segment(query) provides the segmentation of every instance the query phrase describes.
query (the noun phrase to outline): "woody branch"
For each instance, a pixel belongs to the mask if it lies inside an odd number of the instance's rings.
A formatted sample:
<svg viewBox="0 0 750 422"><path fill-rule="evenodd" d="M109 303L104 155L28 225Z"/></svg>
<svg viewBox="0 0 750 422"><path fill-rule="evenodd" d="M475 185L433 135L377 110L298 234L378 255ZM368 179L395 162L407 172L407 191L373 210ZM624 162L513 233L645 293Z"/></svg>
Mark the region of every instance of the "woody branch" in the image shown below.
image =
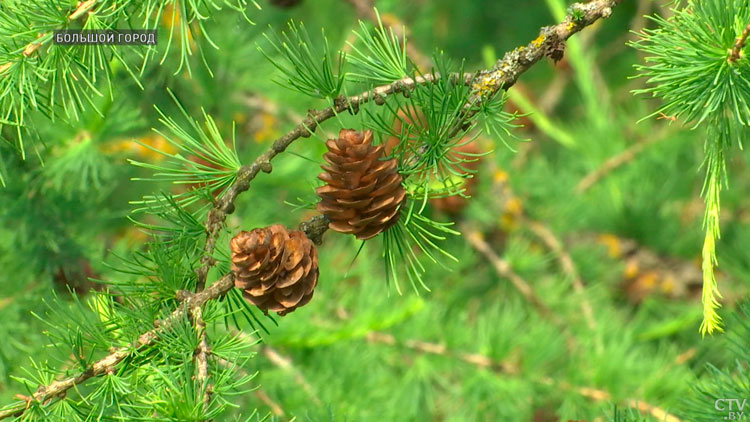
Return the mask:
<svg viewBox="0 0 750 422"><path fill-rule="evenodd" d="M208 214L204 224L207 235L200 266L196 272L197 276L196 293L184 293L186 297L181 306L155 328L142 334L131 346L118 348L106 356L87 366L85 370L46 385L40 386L29 400L44 403L62 396L70 389L90 379L107 373L136 351L155 343L162 331L184 317L186 313L200 307L208 301L220 298L233 288L233 276L229 273L204 289L209 270L216 264L215 260L211 257L227 216L234 211L236 197L248 190L251 182L261 171L268 173L272 172L271 161L298 139L310 137L320 124L343 112L358 113L360 106L372 101L382 105L384 97L413 90L418 86L435 82L441 77L436 74L415 77L406 77L387 85L380 86L355 96L337 98L333 106L310 112L301 123L273 142L270 148L251 163L240 168L235 181L218 199ZM528 44L505 54L492 68L465 75L458 83L472 84L472 99L470 103L476 105L513 85L521 75L542 59L563 47L565 40L600 19L610 17L612 10L622 0L596 0L586 3L575 3L569 7L575 13L567 16L559 24L542 28L537 38ZM327 228L327 221L322 217L305 226L318 241ZM28 407L28 402L22 401L16 405L0 412L0 419L23 414ZM464 122L469 120L477 111L468 111L463 117Z"/></svg>

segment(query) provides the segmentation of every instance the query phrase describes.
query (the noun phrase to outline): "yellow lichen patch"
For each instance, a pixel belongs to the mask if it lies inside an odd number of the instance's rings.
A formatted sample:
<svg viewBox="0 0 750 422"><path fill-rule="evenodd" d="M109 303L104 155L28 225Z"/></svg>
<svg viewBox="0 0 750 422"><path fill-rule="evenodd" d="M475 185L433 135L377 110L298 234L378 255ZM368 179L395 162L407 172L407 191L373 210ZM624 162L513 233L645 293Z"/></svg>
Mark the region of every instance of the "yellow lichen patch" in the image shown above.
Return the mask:
<svg viewBox="0 0 750 422"><path fill-rule="evenodd" d="M566 26L566 28L569 32L571 30L575 27L575 23L573 21L569 21Z"/></svg>
<svg viewBox="0 0 750 422"><path fill-rule="evenodd" d="M477 81L472 85L472 89L481 97L486 97L496 92L498 83L497 77L493 76L493 73L484 75ZM502 72L498 72L498 76L502 76Z"/></svg>
<svg viewBox="0 0 750 422"><path fill-rule="evenodd" d="M615 236L611 234L602 234L597 237L597 241L607 247L608 255L613 258L618 258L621 254L621 247L620 240Z"/></svg>
<svg viewBox="0 0 750 422"><path fill-rule="evenodd" d="M276 120L275 116L269 113L262 113L259 117L260 123L258 128L253 134L253 138L255 142L260 143L264 142L268 140L272 140L276 138L278 134L275 128L277 120Z"/></svg>
<svg viewBox="0 0 750 422"><path fill-rule="evenodd" d="M540 34L537 38L532 41L532 45L537 48L541 46L544 42L546 38L543 34Z"/></svg>

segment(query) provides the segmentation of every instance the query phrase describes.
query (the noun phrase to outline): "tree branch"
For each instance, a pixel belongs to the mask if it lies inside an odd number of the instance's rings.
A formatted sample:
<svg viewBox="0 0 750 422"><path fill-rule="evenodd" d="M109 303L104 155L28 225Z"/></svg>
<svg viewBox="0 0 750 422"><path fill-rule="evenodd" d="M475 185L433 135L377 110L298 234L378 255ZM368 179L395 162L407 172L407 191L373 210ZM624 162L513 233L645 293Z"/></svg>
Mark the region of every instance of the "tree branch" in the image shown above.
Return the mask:
<svg viewBox="0 0 750 422"><path fill-rule="evenodd" d="M200 340L195 356L198 379L206 380L208 376L207 365L207 357L211 353L205 337L205 324L202 319L201 308L208 301L221 298L234 287L234 277L230 272L200 292L194 293L182 291L176 293L176 297L181 300L181 305L166 318L155 324L155 328L139 336L131 346L118 348L112 351L106 356L89 365L85 370L45 386L40 386L28 401L21 402L16 405L0 410L0 419L22 414L28 407L28 402L33 401L44 403L64 395L66 391L92 378L114 371L115 367L131 354L155 343L161 333L166 330L186 315L191 316L195 322ZM317 216L300 224L300 230L305 231L307 236L312 239L321 237L327 228L327 219ZM209 399L210 388L204 400Z"/></svg>
<svg viewBox="0 0 750 422"><path fill-rule="evenodd" d="M596 329L596 324L592 307L585 295L585 288L582 280L576 268L570 255L564 249L560 241L548 227L536 221L525 219L531 231L544 242L555 255L564 273L569 276L574 289L581 297L581 308L588 326L592 330Z"/></svg>
<svg viewBox="0 0 750 422"><path fill-rule="evenodd" d="M297 139L309 137L321 123L345 111L356 114L360 106L374 100L378 102L386 96L413 90L416 86L433 82L438 79L438 75L428 74L414 78L408 77L349 98L339 97L334 106L311 112L302 122L289 132L274 141L270 148L252 163L241 168L234 183L219 199L208 215L205 224L207 235L201 267L197 270L197 284L199 291L205 283L208 271L214 264L212 253L226 217L234 211L234 202L241 193L248 190L250 183L261 171L272 172L270 161ZM575 3L568 9L576 12L577 18L569 14L557 25L542 28L538 37L526 45L507 53L491 69L465 75L463 83L472 83L472 99L469 103L474 105L493 97L500 89L507 89L515 83L519 76L541 59L564 46L564 41L576 33L600 19L610 17L613 8L622 0L596 0L588 3ZM466 113L461 122L468 120L476 113L475 109ZM464 124L456 126L456 132L460 131Z"/></svg>
<svg viewBox="0 0 750 422"><path fill-rule="evenodd" d="M741 56L742 50L745 46L748 36L750 36L750 23L744 29L740 35L735 39L735 43L729 53L727 60L729 63L733 63L737 61Z"/></svg>
<svg viewBox="0 0 750 422"><path fill-rule="evenodd" d="M632 145L620 153L607 159L601 166L587 174L576 186L575 191L578 194L583 193L589 189L605 176L611 172L633 160L637 155L646 150L646 148L652 144L668 139L668 137L658 135L643 139Z"/></svg>
<svg viewBox="0 0 750 422"><path fill-rule="evenodd" d="M493 266L498 275L509 280L516 290L536 309L538 313L552 322L562 330L567 330L565 323L555 314L549 308L536 294L532 288L526 281L513 271L507 261L501 258L494 252L489 244L483 239L482 234L476 231L468 231L464 229L463 232L467 233L466 238L470 245L477 251L484 256L487 261Z"/></svg>
<svg viewBox="0 0 750 422"><path fill-rule="evenodd" d="M199 308L208 301L220 298L234 287L233 274L227 274L204 290L206 280L209 270L215 263L212 254L225 220L234 210L234 202L239 195L249 189L250 182L262 171L271 172L270 160L287 149L296 139L309 137L321 123L345 111L356 114L360 106L371 101L378 103L386 96L413 90L416 86L433 82L439 78L436 73L413 78L408 77L348 98L342 96L336 99L334 106L310 112L304 120L289 132L274 141L270 148L249 165L241 167L233 184L222 194L206 217L205 227L207 235L201 265L197 271L197 293L187 293L183 304L154 328L144 333L130 346L118 348L90 365L83 371L38 388L29 400L44 403L62 396L70 389L90 379L113 371L116 365L135 352L156 342L160 333L193 309ZM465 75L463 83L472 83L472 105L493 97L500 89L507 89L515 83L519 76L542 58L561 47L568 38L599 19L609 17L613 8L622 0L595 0L585 4L577 3L570 6L570 10L575 10L579 18L568 15L558 25L542 28L538 37L526 46L518 48L508 53L491 69ZM29 402L23 401L0 411L0 419L21 415L28 409ZM311 231L314 227L318 232L311 232L313 237L319 240L325 229L321 225L324 220L319 220L309 226ZM474 111L464 115L464 121L475 115ZM90 2L81 2L76 9L86 6Z"/></svg>
<svg viewBox="0 0 750 422"><path fill-rule="evenodd" d="M74 375L53 382L45 386L40 386L32 396L31 400L44 403L62 396L70 389L92 378L112 372L118 364L132 354L155 343L160 334L186 315L185 313L199 308L208 301L220 298L234 287L234 278L232 274L228 274L199 293L189 294L182 303L180 307L163 320L155 323L156 327L140 335L131 346L117 348L106 356L89 365L85 370ZM0 411L0 419L21 415L28 407L28 403L23 402L13 407L7 408Z"/></svg>
<svg viewBox="0 0 750 422"><path fill-rule="evenodd" d="M400 342L390 334L372 331L366 334L366 340L371 343L378 343L393 346L402 346L420 353L437 355L449 358L455 358L478 368L490 370L496 373L507 375L518 375L521 371L517 364L505 361L497 361L481 354L451 351L442 344L431 343L418 340L408 340ZM573 386L565 382L561 382L548 377L542 377L539 382L546 385L553 386L558 389L572 390L583 397L596 401L613 401L612 395L607 391L595 388ZM681 420L659 407L640 400L629 399L625 401L628 406L636 408L641 412L648 413L661 421L672 422L681 422Z"/></svg>

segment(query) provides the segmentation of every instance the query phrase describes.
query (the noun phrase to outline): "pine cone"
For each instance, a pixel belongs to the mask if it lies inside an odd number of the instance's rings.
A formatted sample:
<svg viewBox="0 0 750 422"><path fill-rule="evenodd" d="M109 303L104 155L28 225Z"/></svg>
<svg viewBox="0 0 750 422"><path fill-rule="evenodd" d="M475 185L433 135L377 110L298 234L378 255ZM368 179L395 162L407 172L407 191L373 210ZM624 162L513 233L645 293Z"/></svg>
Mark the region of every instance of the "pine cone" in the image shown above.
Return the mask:
<svg viewBox="0 0 750 422"><path fill-rule="evenodd" d="M251 303L257 306L266 313L273 311L283 316L308 303L312 297L318 278L318 265L316 248L303 232L297 230L289 232L281 225L273 225L269 227L240 232L230 241L231 257L231 268L235 276L235 287L243 290L243 296Z"/></svg>
<svg viewBox="0 0 750 422"><path fill-rule="evenodd" d="M338 232L354 234L357 238L363 240L371 238L395 224L399 217L399 209L405 198L405 192L401 185L402 179L396 169L396 159L380 160L383 156L383 145L372 146L372 132L367 131L360 133L350 129L341 129L338 139L331 139L327 141L328 152L323 157L329 163L320 167L325 171L317 177L327 184L316 189L316 193L322 198L316 209L330 219L329 228Z"/></svg>
<svg viewBox="0 0 750 422"><path fill-rule="evenodd" d="M270 0L271 4L277 7L284 8L288 8L293 7L299 4L303 0Z"/></svg>

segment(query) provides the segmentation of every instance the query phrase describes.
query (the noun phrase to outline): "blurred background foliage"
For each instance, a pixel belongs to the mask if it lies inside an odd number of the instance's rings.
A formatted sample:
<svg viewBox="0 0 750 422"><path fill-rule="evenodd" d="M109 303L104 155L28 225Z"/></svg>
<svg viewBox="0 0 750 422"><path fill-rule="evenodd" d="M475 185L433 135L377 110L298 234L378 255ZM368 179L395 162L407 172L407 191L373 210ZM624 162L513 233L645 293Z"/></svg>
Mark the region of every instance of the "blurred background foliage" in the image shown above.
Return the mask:
<svg viewBox="0 0 750 422"><path fill-rule="evenodd" d="M644 420L679 420L687 396L711 374L707 364L723 367L734 365L726 334L700 338L700 284L702 135L664 116L635 123L658 107L655 101L634 97L630 91L643 87L632 66L642 58L625 43L649 22L642 15L669 12L659 1L641 0L621 3L610 18L574 36L561 62L539 62L511 89L506 111L522 113L516 135L529 141L505 145L497 139L478 138L474 146L483 152L468 200L430 203L435 220L456 222L463 234L445 242L449 252L459 259L448 271L430 266L424 279L432 292L406 290L400 297L386 282L382 261L374 248L357 255L358 241L329 232L319 250L321 275L313 302L271 325L244 370L258 375L251 383L259 388L236 399L241 410L257 408L279 420L394 421L527 421L610 420L613 404L636 409ZM344 48L360 18L349 0L304 0L295 7L280 8L259 0L260 9L248 13L255 26L233 12L220 12L207 24L216 50L203 37L190 37L189 44L201 44L204 57L189 55L190 72L179 67L180 55L170 54L163 65L146 67L140 88L124 69L114 69L112 98L97 98L102 115L87 112L76 122L32 120L42 143L23 161L5 144L1 144L6 187L0 190L0 373L0 400L11 402L29 356L45 359L45 322L31 315L44 315L44 302L57 295L65 300L102 286L87 280L119 278L107 263L144 243L147 236L128 220L134 201L155 190L153 185L129 181L150 172L128 164L127 159L158 163L163 157L145 146L168 151L173 147L150 128L161 128L154 105L171 117L180 115L166 92L168 87L196 119L204 108L228 140L234 120L240 161L248 164L319 102L277 84L279 73L257 48L272 51L263 33L279 32L288 20L302 21L314 37L323 27L331 48ZM406 25L411 46L426 54L440 49L472 70L488 67L503 53L535 38L539 27L556 22L567 6L562 0L510 1L378 0L375 4L385 22ZM358 128L362 117L348 116L329 122L311 138L297 142L274 162L272 175L260 175L248 193L240 197L227 223L233 232L278 223L293 227L314 214L293 204L312 201L325 140L344 126ZM747 154L733 154L728 165L732 183L723 198L718 277L725 303L722 314L732 314L747 292L750 269L749 168ZM519 282L530 287L539 305L513 287ZM165 185L161 188L178 194L185 187ZM730 333L738 326L730 317L727 328ZM715 404L706 398L702 403L708 411ZM484 244L495 258L479 252ZM246 341L257 340L249 330Z"/></svg>

